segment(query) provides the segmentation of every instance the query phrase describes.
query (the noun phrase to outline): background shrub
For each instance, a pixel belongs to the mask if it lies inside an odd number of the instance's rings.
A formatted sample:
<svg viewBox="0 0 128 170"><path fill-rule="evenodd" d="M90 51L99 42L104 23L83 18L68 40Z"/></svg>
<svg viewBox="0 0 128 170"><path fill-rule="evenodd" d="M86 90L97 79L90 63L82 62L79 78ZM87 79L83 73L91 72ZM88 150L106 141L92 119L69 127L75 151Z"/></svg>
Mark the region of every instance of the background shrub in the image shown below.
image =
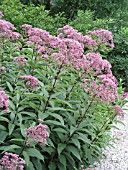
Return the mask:
<svg viewBox="0 0 128 170"><path fill-rule="evenodd" d="M34 4L26 5L23 4L19 1L21 0L4 0L2 3L1 7L0 5L0 12L1 10L4 14L4 18L2 19L5 19L9 21L14 24L17 29L17 31L21 31L21 30L20 26L23 24L30 24L34 27L38 27L48 31L52 33L53 34L57 34L57 30L54 28L58 28L63 26L64 24L65 26L65 18L61 16L63 15L61 14L56 14L54 17L50 16L49 15L49 11L45 10L45 8L43 5L35 6Z"/></svg>

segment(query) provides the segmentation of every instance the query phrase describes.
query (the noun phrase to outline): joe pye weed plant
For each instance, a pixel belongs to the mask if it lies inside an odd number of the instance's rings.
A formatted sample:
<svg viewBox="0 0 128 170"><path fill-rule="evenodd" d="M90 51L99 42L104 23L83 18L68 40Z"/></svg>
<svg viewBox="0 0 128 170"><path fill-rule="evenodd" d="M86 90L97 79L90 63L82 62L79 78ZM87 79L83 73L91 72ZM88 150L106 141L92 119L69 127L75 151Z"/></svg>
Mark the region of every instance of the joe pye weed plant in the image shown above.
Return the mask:
<svg viewBox="0 0 128 170"><path fill-rule="evenodd" d="M15 28L12 24L7 21L0 19L0 81L0 159L0 169L27 170L80 170L81 167L86 168L90 165L93 165L95 161L99 161L103 156L102 151L108 145L111 138L109 134L112 124L116 119L117 115L122 116L122 110L120 107L123 103L120 98L122 90L121 87L117 89L117 82L111 71L111 64L106 60L102 58L100 51L104 52L112 50L114 46L111 32L103 29L97 30L93 32L88 32L85 36L68 25L58 29L58 36L51 36L47 31L37 28L32 28L32 26L27 24L21 25L24 35L14 32ZM3 14L0 13L1 19Z"/></svg>

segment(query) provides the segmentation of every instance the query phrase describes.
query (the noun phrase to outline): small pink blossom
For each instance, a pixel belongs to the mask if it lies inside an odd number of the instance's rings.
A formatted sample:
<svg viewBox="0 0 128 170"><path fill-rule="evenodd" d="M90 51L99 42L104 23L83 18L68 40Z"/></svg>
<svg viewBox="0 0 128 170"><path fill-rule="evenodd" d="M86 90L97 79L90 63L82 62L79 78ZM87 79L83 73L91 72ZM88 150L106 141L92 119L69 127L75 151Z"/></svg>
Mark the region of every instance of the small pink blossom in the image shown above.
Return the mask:
<svg viewBox="0 0 128 170"><path fill-rule="evenodd" d="M26 80L27 80L27 83L26 83L29 88L35 88L39 86L39 84L38 79L33 76L29 75L24 75L26 76L20 76L21 79Z"/></svg>
<svg viewBox="0 0 128 170"><path fill-rule="evenodd" d="M91 32L88 32L87 35L89 35L93 37L93 36L96 37L97 44L102 45L100 46L104 45L109 46L112 50L114 47L114 46L112 34L110 31L103 29L98 29L100 30L95 30ZM104 49L104 46L102 50L104 50L107 48Z"/></svg>
<svg viewBox="0 0 128 170"><path fill-rule="evenodd" d="M114 106L115 111L117 115L121 115L119 114L123 113L123 111L121 107L119 106Z"/></svg>
<svg viewBox="0 0 128 170"><path fill-rule="evenodd" d="M12 32L11 38L14 39L22 39L23 38L21 34L17 32Z"/></svg>
<svg viewBox="0 0 128 170"><path fill-rule="evenodd" d="M9 107L8 109L9 105L9 97L8 97L6 93L5 95L5 93L1 88L0 91L0 111L1 109L7 111L5 112L9 112Z"/></svg>
<svg viewBox="0 0 128 170"><path fill-rule="evenodd" d="M22 25L21 28L23 28L26 32L31 29L32 29L32 25L26 24Z"/></svg>
<svg viewBox="0 0 128 170"><path fill-rule="evenodd" d="M23 166L25 163L25 161L20 157L19 156L19 155L11 153L8 153L6 151L3 157L0 161L1 165L1 169L4 170L4 169L9 170L23 170Z"/></svg>
<svg viewBox="0 0 128 170"><path fill-rule="evenodd" d="M15 57L13 60L13 62L17 63L19 67L22 67L24 64L24 62L25 64L27 60L23 57Z"/></svg>
<svg viewBox="0 0 128 170"><path fill-rule="evenodd" d="M46 132L47 126L46 125L42 125L41 122L39 125L32 127L30 127L26 129L25 130L27 134L28 139L26 143L26 145L30 145L29 146L34 142L35 142L43 146L47 145L46 144L46 138L50 136L49 135L47 131ZM31 140L29 142L29 139L33 139Z"/></svg>

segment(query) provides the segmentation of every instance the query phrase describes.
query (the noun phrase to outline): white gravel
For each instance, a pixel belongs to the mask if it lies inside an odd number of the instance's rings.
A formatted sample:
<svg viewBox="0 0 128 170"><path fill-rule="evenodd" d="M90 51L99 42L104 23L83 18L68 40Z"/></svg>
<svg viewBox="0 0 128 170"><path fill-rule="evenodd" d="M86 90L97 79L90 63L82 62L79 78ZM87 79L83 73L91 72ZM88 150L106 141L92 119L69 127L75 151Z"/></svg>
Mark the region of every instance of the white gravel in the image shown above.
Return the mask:
<svg viewBox="0 0 128 170"><path fill-rule="evenodd" d="M120 139L113 145L115 147L113 148L108 148L104 151L106 156L107 156L107 159L101 161L101 164L94 170L128 170L128 110L125 110L126 109L128 109L128 103L123 107L126 114L124 118L123 123L126 125L118 124L118 126L119 130L112 130L112 134Z"/></svg>

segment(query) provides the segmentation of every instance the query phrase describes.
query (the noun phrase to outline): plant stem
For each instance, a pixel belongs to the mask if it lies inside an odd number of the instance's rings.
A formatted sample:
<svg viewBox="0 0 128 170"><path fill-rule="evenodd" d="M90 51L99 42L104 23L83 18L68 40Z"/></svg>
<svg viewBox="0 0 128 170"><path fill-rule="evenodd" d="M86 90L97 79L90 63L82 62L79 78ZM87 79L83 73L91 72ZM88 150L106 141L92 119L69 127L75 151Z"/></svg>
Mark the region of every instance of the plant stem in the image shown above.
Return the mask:
<svg viewBox="0 0 128 170"><path fill-rule="evenodd" d="M97 139L100 133L106 124L108 124L108 122L113 121L115 117L115 115L112 117L111 117L104 122L104 123L101 127L98 134L97 135L92 141L91 144L93 144ZM105 129L107 129L109 127L107 126Z"/></svg>
<svg viewBox="0 0 128 170"><path fill-rule="evenodd" d="M86 114L91 106L93 102L93 100L95 96L93 96L91 101L86 110L85 111L85 112L80 121L77 125L76 128L78 128L80 124L83 120L84 119ZM68 143L75 133L77 131L75 130L71 135L66 142L66 145Z"/></svg>
<svg viewBox="0 0 128 170"><path fill-rule="evenodd" d="M26 144L26 142L28 138L26 136L26 138L24 142L23 146L19 155L19 158L21 156L25 148Z"/></svg>
<svg viewBox="0 0 128 170"><path fill-rule="evenodd" d="M55 77L55 78L52 88L49 93L49 95L44 108L43 113L45 113L47 109L48 104L50 100L52 94L54 90L56 83L58 79L59 74L60 74L63 63L61 63L61 64L58 71L56 76Z"/></svg>

